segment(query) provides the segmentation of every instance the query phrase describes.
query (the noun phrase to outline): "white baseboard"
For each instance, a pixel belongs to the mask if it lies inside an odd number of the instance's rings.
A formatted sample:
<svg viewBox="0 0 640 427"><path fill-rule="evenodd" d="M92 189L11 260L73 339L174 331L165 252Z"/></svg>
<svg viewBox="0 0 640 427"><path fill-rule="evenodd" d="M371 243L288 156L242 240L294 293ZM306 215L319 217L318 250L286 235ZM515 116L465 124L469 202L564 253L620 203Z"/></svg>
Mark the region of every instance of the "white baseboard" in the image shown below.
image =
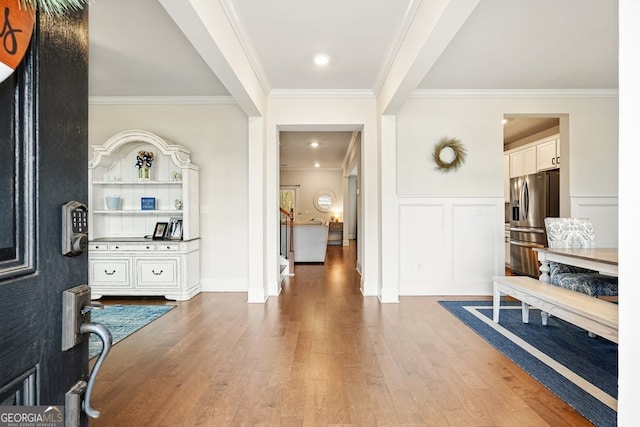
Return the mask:
<svg viewBox="0 0 640 427"><path fill-rule="evenodd" d="M202 292L248 292L248 284L246 279L242 278L238 278L232 279L201 279Z"/></svg>

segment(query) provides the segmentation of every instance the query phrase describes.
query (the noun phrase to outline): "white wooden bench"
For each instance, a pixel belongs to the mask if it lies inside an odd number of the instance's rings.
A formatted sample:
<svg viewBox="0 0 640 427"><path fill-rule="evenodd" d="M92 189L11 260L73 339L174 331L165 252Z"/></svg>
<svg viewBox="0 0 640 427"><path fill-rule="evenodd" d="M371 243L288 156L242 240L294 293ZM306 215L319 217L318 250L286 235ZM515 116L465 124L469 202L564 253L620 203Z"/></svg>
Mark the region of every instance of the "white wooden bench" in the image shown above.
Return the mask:
<svg viewBox="0 0 640 427"><path fill-rule="evenodd" d="M518 276L493 276L493 321L498 323L499 319L501 295L508 295L522 302L522 319L524 323L529 323L529 305L533 306L552 315L616 343L618 342L618 306L613 303L544 282L530 277Z"/></svg>

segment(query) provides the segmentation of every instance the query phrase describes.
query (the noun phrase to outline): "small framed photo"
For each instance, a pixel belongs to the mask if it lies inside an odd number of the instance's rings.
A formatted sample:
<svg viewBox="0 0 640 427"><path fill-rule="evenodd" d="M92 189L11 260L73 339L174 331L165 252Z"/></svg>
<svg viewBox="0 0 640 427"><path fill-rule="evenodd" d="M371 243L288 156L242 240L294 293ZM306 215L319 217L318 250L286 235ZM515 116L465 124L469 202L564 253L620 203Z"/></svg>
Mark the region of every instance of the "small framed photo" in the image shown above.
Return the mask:
<svg viewBox="0 0 640 427"><path fill-rule="evenodd" d="M167 231L168 227L168 223L166 222L157 222L155 226L154 232L152 238L155 240L160 240L165 238Z"/></svg>
<svg viewBox="0 0 640 427"><path fill-rule="evenodd" d="M182 219L176 218L171 218L169 224L167 232L167 238L174 240L182 240Z"/></svg>
<svg viewBox="0 0 640 427"><path fill-rule="evenodd" d="M142 197L141 200L141 210L155 210L156 208L156 199L153 197Z"/></svg>

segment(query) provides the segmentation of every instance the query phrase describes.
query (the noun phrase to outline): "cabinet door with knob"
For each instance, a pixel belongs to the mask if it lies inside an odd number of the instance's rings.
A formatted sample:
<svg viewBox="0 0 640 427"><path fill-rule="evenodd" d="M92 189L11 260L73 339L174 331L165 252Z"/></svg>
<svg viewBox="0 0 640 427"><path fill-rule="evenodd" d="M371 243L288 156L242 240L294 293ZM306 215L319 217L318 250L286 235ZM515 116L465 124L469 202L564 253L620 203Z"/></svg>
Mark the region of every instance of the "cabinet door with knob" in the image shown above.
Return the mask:
<svg viewBox="0 0 640 427"><path fill-rule="evenodd" d="M538 171L560 168L560 153L559 140L557 137L541 143L537 145L537 167Z"/></svg>

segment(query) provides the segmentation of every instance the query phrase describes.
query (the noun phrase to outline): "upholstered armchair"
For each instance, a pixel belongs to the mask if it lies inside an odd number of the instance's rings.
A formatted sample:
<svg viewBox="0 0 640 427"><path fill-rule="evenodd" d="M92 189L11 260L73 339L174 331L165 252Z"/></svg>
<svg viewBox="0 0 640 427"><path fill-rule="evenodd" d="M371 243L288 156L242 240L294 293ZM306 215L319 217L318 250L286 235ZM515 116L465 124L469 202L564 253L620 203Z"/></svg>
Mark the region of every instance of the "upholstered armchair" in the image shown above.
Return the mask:
<svg viewBox="0 0 640 427"><path fill-rule="evenodd" d="M605 296L618 296L618 278L600 274L596 271L562 264L555 262L550 262L550 279L552 284L596 297ZM545 218L545 225L549 248L592 248L596 246L595 234L590 220L581 218Z"/></svg>

